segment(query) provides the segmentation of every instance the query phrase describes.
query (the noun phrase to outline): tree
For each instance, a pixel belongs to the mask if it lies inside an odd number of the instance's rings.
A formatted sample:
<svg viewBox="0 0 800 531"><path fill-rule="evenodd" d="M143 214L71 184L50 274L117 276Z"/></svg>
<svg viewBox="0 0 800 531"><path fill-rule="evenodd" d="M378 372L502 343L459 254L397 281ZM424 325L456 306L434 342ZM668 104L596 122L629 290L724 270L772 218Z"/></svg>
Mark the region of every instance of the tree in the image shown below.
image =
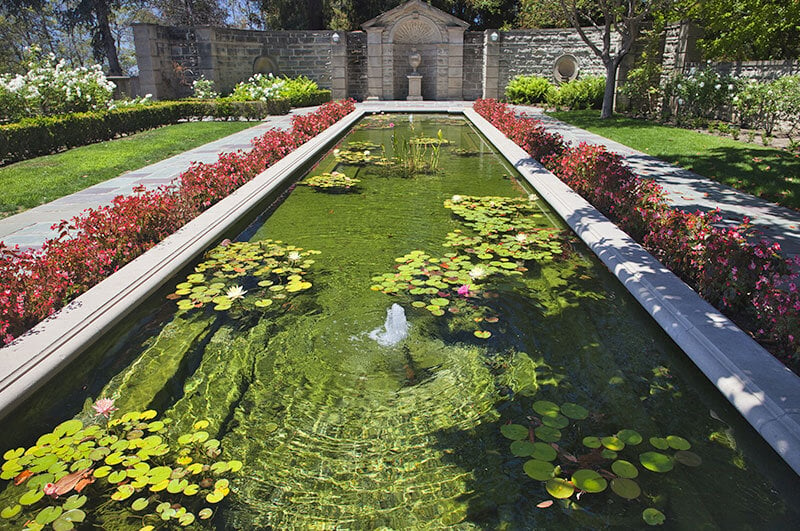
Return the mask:
<svg viewBox="0 0 800 531"><path fill-rule="evenodd" d="M113 9L119 8L121 0L78 0L65 11L64 16L69 28L82 27L88 29L91 35L91 44L95 60L102 62L104 58L108 63L109 74L113 76L122 76L122 69L118 57L115 39L111 29L111 20L113 16Z"/></svg>
<svg viewBox="0 0 800 531"><path fill-rule="evenodd" d="M602 61L606 70L606 81L601 114L601 118L611 118L613 109L617 73L620 63L630 51L640 31L642 25L655 9L663 10L671 4L671 0L597 0L600 17L587 10L578 0L559 0L565 17L569 20L582 39ZM588 20L601 36L601 45L596 44L587 34L580 23ZM615 49L612 45L613 32L620 37L619 47Z"/></svg>
<svg viewBox="0 0 800 531"><path fill-rule="evenodd" d="M688 15L697 21L706 33L699 43L705 58L717 60L740 60L797 59L800 55L800 0L705 0L700 2L693 1L689 4Z"/></svg>

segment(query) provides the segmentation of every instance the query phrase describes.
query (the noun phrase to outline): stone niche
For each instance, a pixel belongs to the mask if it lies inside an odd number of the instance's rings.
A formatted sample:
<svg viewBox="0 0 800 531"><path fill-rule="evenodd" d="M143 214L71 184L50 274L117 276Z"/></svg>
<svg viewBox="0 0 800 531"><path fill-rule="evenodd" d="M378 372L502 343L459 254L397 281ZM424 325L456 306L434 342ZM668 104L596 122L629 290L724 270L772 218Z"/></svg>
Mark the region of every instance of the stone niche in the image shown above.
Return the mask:
<svg viewBox="0 0 800 531"><path fill-rule="evenodd" d="M417 70L422 76L422 95L425 100L463 100L463 51L464 33L468 23L418 0L411 0L363 24L363 28L367 35L367 99L404 100L408 94L408 82L407 75L413 73L408 58L414 51L421 55L422 61Z"/></svg>

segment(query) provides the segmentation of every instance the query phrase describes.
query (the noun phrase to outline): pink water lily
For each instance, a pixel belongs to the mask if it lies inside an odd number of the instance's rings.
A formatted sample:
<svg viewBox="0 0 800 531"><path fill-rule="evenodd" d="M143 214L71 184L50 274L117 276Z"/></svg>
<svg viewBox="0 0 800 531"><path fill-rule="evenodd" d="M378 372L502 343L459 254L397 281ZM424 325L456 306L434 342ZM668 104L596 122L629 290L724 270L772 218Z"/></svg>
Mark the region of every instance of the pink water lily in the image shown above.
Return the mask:
<svg viewBox="0 0 800 531"><path fill-rule="evenodd" d="M465 284L461 286L460 286L457 291L458 295L463 296L469 296L470 294L470 286L469 284Z"/></svg>
<svg viewBox="0 0 800 531"><path fill-rule="evenodd" d="M114 407L114 399L106 398L101 398L96 401L92 406L95 411L97 415L101 415L108 418L112 412L118 410L118 408Z"/></svg>
<svg viewBox="0 0 800 531"><path fill-rule="evenodd" d="M57 492L57 488L55 484L51 483L47 483L43 486L43 490L44 494L55 498L56 497L58 496Z"/></svg>

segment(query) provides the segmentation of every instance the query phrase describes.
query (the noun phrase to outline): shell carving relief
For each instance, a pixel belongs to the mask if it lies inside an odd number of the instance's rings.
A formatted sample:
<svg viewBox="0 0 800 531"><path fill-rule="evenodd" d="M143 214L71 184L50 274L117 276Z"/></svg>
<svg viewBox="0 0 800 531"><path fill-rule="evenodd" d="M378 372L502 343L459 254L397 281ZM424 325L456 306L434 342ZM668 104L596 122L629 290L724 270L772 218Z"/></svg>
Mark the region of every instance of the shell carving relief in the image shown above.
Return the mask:
<svg viewBox="0 0 800 531"><path fill-rule="evenodd" d="M405 21L400 24L395 31L394 36L394 42L402 44L417 44L438 42L439 38L439 33L433 25L433 24L423 19L418 18Z"/></svg>

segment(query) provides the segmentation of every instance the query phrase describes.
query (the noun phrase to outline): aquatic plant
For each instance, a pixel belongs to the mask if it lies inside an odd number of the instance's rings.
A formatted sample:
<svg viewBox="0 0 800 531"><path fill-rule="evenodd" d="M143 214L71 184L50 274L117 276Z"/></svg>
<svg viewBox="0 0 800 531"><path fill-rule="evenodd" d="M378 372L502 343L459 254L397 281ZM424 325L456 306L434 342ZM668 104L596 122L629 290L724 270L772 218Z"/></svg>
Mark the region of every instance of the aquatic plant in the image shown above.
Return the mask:
<svg viewBox="0 0 800 531"><path fill-rule="evenodd" d="M401 177L411 177L418 174L435 173L438 169L442 145L450 143L439 129L436 138L425 137L421 134L417 137L410 137L402 136L398 133L392 134L393 160L395 173L399 172ZM409 118L413 132L413 115L409 115Z"/></svg>
<svg viewBox="0 0 800 531"><path fill-rule="evenodd" d="M109 420L84 422L74 419L63 422L52 431L41 436L33 447L8 450L5 454L0 479L10 481L1 498L4 505L0 515L3 526L39 530L48 526L57 531L66 531L78 526L105 528L124 525L146 529L172 525L185 526L213 517L213 507L230 493L229 480L220 476L240 471L242 462L221 460L220 441L209 436L207 420L195 422L191 431L170 442L165 434L172 419L158 418L154 410L133 411ZM113 400L101 399L94 404L99 416L106 417L113 411Z"/></svg>
<svg viewBox="0 0 800 531"><path fill-rule="evenodd" d="M216 311L266 309L276 301L284 300L296 293L310 289L313 285L303 277L314 262L310 257L320 252L312 250L306 250L268 239L254 242L225 242L206 253L205 260L195 267L195 272L187 276L186 281L177 285L175 292L167 298L176 299L179 310L190 310L212 304Z"/></svg>
<svg viewBox="0 0 800 531"><path fill-rule="evenodd" d="M361 181L359 179L347 177L344 173L334 171L329 173L328 172L306 178L302 183L317 190L332 193L338 193L354 191L356 187Z"/></svg>
<svg viewBox="0 0 800 531"><path fill-rule="evenodd" d="M626 428L609 435L585 435L586 431L572 424L589 418L589 411L582 406L568 402L560 405L546 400L538 400L531 405L537 416L530 416L528 425L509 423L500 427L502 436L512 441L509 448L515 457L531 457L523 465L523 472L534 480L541 481L549 495L565 504L575 495L576 500L585 494L598 494L608 490L627 501L642 498L642 488L636 480L640 473L640 468L653 473L666 473L673 469L676 463L690 467L701 466L701 456L689 451L692 443L680 436L650 437L648 441L651 448L641 449L644 438L638 431ZM657 508L646 508L641 516L648 525L660 525L667 518ZM552 499L538 505L542 509L553 505ZM669 450L675 451L672 455L662 453ZM637 457L624 456L625 452Z"/></svg>
<svg viewBox="0 0 800 531"><path fill-rule="evenodd" d="M340 163L352 166L361 166L378 163L387 164L388 162L386 158L381 154L375 154L370 150L356 150L343 148L334 150L333 154L337 161Z"/></svg>

